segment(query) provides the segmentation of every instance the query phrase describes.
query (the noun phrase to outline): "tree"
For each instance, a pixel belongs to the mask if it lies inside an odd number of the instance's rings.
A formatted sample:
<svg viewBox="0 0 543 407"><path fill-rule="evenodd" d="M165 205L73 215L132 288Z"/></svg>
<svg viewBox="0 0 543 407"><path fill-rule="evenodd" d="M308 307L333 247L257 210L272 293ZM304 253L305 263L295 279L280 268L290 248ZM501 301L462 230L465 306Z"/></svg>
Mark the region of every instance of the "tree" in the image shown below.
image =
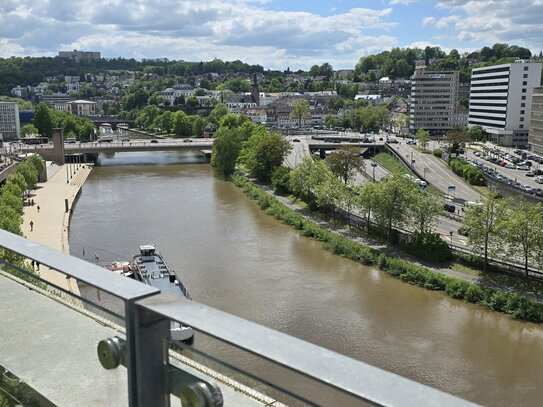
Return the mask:
<svg viewBox="0 0 543 407"><path fill-rule="evenodd" d="M407 223L412 197L414 192L418 192L416 185L406 178L399 176L395 176L387 179L383 182L376 199L374 211L375 217L379 226L386 234L391 241L394 240L393 229L395 227L399 228L403 226Z"/></svg>
<svg viewBox="0 0 543 407"><path fill-rule="evenodd" d="M261 126L256 128L250 138L246 142L240 155L240 160L247 168L251 174L261 180L266 181L270 179L274 170L283 163L285 155L290 151L291 147L290 143L279 133L272 132Z"/></svg>
<svg viewBox="0 0 543 407"><path fill-rule="evenodd" d="M436 226L440 214L442 214L443 210L441 203L436 196L425 192L414 192L411 197L411 204L408 209L408 216L410 224L420 235L432 233L432 229Z"/></svg>
<svg viewBox="0 0 543 407"><path fill-rule="evenodd" d="M193 121L192 124L192 132L195 137L202 137L204 131L207 124L207 121L203 118L199 116L196 116Z"/></svg>
<svg viewBox="0 0 543 407"><path fill-rule="evenodd" d="M27 161L35 170L38 175L44 171L45 167L45 165L43 159L38 155L34 154L26 159L26 163Z"/></svg>
<svg viewBox="0 0 543 407"><path fill-rule="evenodd" d="M291 171L290 178L289 186L291 191L297 196L303 199L310 201L312 198L312 193L311 189L312 185L312 173L315 166L315 162L311 156L304 158L301 164L295 167L295 169Z"/></svg>
<svg viewBox="0 0 543 407"><path fill-rule="evenodd" d="M485 138L485 134L486 134L482 127L478 125L473 125L475 126L470 126L467 131L467 133L469 137L472 141L483 141Z"/></svg>
<svg viewBox="0 0 543 407"><path fill-rule="evenodd" d="M211 164L217 173L224 177L229 177L234 172L236 163L240 153L242 141L238 131L237 130L224 127L222 127L215 133L215 139L213 144Z"/></svg>
<svg viewBox="0 0 543 407"><path fill-rule="evenodd" d="M218 125L220 120L224 115L228 114L228 110L227 106L223 103L218 103L215 107L210 113L208 117L209 122Z"/></svg>
<svg viewBox="0 0 543 407"><path fill-rule="evenodd" d="M364 162L360 156L360 148L344 146L336 150L326 158L326 161L333 173L343 181L345 185L359 172L363 171L365 166Z"/></svg>
<svg viewBox="0 0 543 407"><path fill-rule="evenodd" d="M44 103L39 102L36 106L34 110L34 115L33 124L38 130L40 135L47 137L52 137L53 123L53 118L50 110L48 106Z"/></svg>
<svg viewBox="0 0 543 407"><path fill-rule="evenodd" d="M519 203L515 203L511 201L511 206L508 212L504 225L505 240L511 257L519 257L523 260L526 276L528 276L528 268L530 260L535 259L541 259L541 248L543 244L543 205L539 203L535 204L528 203L523 200Z"/></svg>
<svg viewBox="0 0 543 407"><path fill-rule="evenodd" d="M415 136L419 142L420 147L424 150L427 148L430 139L430 135L429 132L422 128L419 128L417 131Z"/></svg>
<svg viewBox="0 0 543 407"><path fill-rule="evenodd" d="M501 251L503 247L504 239L502 234L506 212L505 202L496 195L493 194L484 199L482 205L472 205L466 212L462 226L467 230L469 230L468 245L475 251L483 254L484 258L484 271L487 267L489 254L494 254Z"/></svg>
<svg viewBox="0 0 543 407"><path fill-rule="evenodd" d="M24 137L31 134L39 134L39 132L37 128L32 124L29 124L22 126L20 130L21 135Z"/></svg>
<svg viewBox="0 0 543 407"><path fill-rule="evenodd" d="M196 96L189 96L186 100L185 105L186 103L186 106L191 108L195 108L199 106L199 101Z"/></svg>
<svg viewBox="0 0 543 407"><path fill-rule="evenodd" d="M366 220L367 228L368 233L370 228L371 219L373 212L379 203L378 197L381 193L381 191L383 184L379 183L369 182L366 183L359 189L358 194L357 204L361 206L362 211Z"/></svg>
<svg viewBox="0 0 543 407"><path fill-rule="evenodd" d="M303 99L294 102L292 106L291 117L292 117L297 120L298 120L298 125L300 126L302 125L302 121L307 115L310 111L309 105L307 100Z"/></svg>
<svg viewBox="0 0 543 407"><path fill-rule="evenodd" d="M29 162L25 160L19 164L17 168L17 172L21 174L24 178L27 186L27 188L34 188L38 180L38 175L36 170L34 166Z"/></svg>
<svg viewBox="0 0 543 407"><path fill-rule="evenodd" d="M276 168L272 175L271 180L271 184L275 191L280 194L284 194L289 192L290 174L291 170L283 165Z"/></svg>
<svg viewBox="0 0 543 407"><path fill-rule="evenodd" d="M190 137L192 134L192 125L187 114L182 111L178 111L173 114L172 129L175 134L180 137Z"/></svg>

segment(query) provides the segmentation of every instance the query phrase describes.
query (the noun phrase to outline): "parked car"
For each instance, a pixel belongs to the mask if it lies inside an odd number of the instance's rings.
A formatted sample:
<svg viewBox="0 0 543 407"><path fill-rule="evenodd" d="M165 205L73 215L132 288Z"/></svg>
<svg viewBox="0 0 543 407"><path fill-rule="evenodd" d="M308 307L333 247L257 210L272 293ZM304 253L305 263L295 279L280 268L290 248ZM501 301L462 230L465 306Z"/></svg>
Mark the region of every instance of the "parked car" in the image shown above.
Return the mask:
<svg viewBox="0 0 543 407"><path fill-rule="evenodd" d="M154 139L149 142L151 143L159 143L157 142L159 141Z"/></svg>
<svg viewBox="0 0 543 407"><path fill-rule="evenodd" d="M185 143L192 142L192 139L188 138L184 138L186 139L183 139L184 144Z"/></svg>
<svg viewBox="0 0 543 407"><path fill-rule="evenodd" d="M529 171L525 173L525 176L530 177L534 177L535 175L536 174L532 171Z"/></svg>
<svg viewBox="0 0 543 407"><path fill-rule="evenodd" d="M456 209L455 205L448 203L444 203L443 206L444 210L448 211L447 212L453 213L457 210Z"/></svg>
<svg viewBox="0 0 543 407"><path fill-rule="evenodd" d="M295 138L291 141L294 142L300 142L300 139Z"/></svg>

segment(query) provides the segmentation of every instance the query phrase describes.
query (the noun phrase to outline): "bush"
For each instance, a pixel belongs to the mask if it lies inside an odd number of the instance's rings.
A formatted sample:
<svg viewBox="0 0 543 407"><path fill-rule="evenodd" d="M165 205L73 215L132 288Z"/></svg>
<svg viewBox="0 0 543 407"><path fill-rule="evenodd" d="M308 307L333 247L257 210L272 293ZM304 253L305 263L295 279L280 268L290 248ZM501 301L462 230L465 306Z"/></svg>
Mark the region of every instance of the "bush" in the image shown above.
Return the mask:
<svg viewBox="0 0 543 407"><path fill-rule="evenodd" d="M479 168L474 167L465 161L460 159L454 158L449 161L449 164L453 172L462 177L468 182L473 185L485 185L483 173Z"/></svg>
<svg viewBox="0 0 543 407"><path fill-rule="evenodd" d="M279 166L281 167L276 168L273 173L271 179L271 184L275 191L280 194L285 194L290 192L290 188L289 184L290 178L290 169L284 166Z"/></svg>
<svg viewBox="0 0 543 407"><path fill-rule="evenodd" d="M439 158L442 158L443 151L440 149L434 149L432 153L433 153L433 155Z"/></svg>
<svg viewBox="0 0 543 407"><path fill-rule="evenodd" d="M401 246L405 251L423 260L434 262L442 262L451 259L452 255L449 245L437 234L431 233L423 233L425 234L415 233L410 235L407 241L402 243Z"/></svg>

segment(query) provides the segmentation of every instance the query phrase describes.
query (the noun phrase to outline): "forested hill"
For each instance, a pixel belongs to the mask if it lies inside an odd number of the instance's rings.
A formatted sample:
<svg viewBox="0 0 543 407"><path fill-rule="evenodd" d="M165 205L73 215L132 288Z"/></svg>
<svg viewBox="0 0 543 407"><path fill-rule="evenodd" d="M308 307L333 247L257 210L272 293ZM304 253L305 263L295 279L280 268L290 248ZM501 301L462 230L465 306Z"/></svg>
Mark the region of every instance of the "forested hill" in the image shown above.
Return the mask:
<svg viewBox="0 0 543 407"><path fill-rule="evenodd" d="M460 70L460 81L468 82L471 75L471 70L475 67L512 62L517 59L527 59L533 56L529 49L514 45L502 44L498 43L491 47L483 47L481 50L469 53L460 54L456 49L452 49L448 54L438 47L427 47L423 50L416 48L397 48L374 55L361 57L355 68L355 79L361 81L373 81L383 76L388 76L394 78L409 78L414 72L416 60L424 60L429 69L438 70ZM542 60L540 52L538 59Z"/></svg>
<svg viewBox="0 0 543 407"><path fill-rule="evenodd" d="M219 59L206 62L171 61L167 59L152 59L138 61L134 59L117 58L86 62L77 62L65 58L51 57L11 57L9 58L0 58L0 94L9 95L11 89L19 85L29 85L34 86L50 77L69 76L82 76L88 73L104 72L115 70L136 71L187 78L193 76L212 73L228 74L264 72L264 67L257 65L251 65L238 61L226 62ZM460 70L462 81L469 81L472 67L513 61L519 58L524 59L533 57L530 50L514 45L496 44L491 47L485 47L478 51L461 54L454 49L447 54L438 47L414 48L397 48L374 55L361 57L356 65L353 80L357 82L372 81L384 76L395 78L408 78L413 74L416 60L425 59L431 69ZM292 72L288 69L284 72L273 71L273 76L277 77ZM319 71L320 66L314 66L306 73L311 76L315 74L315 68ZM333 69L329 63L323 63L322 67ZM296 73L305 73L303 70Z"/></svg>
<svg viewBox="0 0 543 407"><path fill-rule="evenodd" d="M212 73L222 74L227 73L248 73L263 72L264 68L259 65L251 65L238 61L227 62L217 59L207 62L172 61L165 59L141 60L119 58L107 59L103 58L97 61L85 62L76 62L70 59L54 57L12 57L8 58L0 58L0 94L9 94L12 88L18 86L30 85L34 86L50 77L65 76L82 76L89 73L104 73L108 71L138 71L146 73L154 73L160 76L166 75L179 76L191 76Z"/></svg>

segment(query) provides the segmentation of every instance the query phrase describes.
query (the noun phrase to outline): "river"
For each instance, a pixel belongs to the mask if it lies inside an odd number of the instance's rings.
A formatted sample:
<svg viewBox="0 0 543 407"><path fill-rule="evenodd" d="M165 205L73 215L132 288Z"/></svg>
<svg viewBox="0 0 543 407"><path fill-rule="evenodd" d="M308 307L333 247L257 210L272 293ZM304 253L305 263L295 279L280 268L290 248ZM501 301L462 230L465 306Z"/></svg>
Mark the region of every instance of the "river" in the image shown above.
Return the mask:
<svg viewBox="0 0 543 407"><path fill-rule="evenodd" d="M515 321L504 315L453 299L439 293L412 286L373 268L330 254L317 242L300 236L292 229L269 216L232 184L215 178L208 164L192 152L119 153L112 157L102 157L85 184L73 213L70 229L71 254L93 261L97 255L101 262L131 258L140 243L155 243L168 262L180 275L194 300L286 333L481 404L497 406L540 406L542 398L543 329L537 325ZM197 336L196 340L204 351L216 354L258 373L268 370L265 365ZM317 393L317 401L327 405L338 405L325 393Z"/></svg>

